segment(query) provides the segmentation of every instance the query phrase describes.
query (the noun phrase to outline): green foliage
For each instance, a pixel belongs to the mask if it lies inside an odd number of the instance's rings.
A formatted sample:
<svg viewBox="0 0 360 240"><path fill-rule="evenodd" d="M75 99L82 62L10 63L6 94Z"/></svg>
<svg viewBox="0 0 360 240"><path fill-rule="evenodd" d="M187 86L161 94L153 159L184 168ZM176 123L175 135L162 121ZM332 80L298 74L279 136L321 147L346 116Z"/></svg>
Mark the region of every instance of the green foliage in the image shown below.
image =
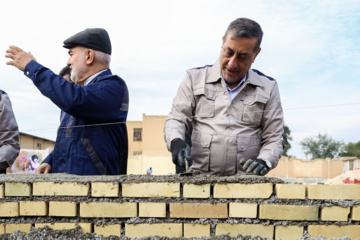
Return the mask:
<svg viewBox="0 0 360 240"><path fill-rule="evenodd" d="M284 128L284 130L283 137L286 144L284 149L283 154L284 156L288 156L288 151L291 147L291 145L289 141L292 141L293 139L291 135L291 132L288 126L285 123Z"/></svg>
<svg viewBox="0 0 360 240"><path fill-rule="evenodd" d="M319 133L316 137L308 137L302 140L300 143L305 153L310 155L312 159L319 158L335 158L341 153L344 148L344 143L341 141L337 141L332 138L326 134L323 134L323 135Z"/></svg>
<svg viewBox="0 0 360 240"><path fill-rule="evenodd" d="M348 156L360 158L360 141L359 141L356 143L349 142L349 143L345 145L344 150L344 151L340 153L340 156Z"/></svg>

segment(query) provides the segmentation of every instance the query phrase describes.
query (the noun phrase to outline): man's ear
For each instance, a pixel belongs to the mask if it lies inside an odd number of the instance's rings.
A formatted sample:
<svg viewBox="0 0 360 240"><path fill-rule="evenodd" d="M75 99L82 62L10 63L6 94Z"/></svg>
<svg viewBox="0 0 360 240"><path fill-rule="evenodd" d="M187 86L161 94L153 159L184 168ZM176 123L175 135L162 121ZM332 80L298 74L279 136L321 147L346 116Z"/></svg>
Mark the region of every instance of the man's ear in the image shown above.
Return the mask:
<svg viewBox="0 0 360 240"><path fill-rule="evenodd" d="M93 50L91 49L86 49L85 56L85 60L86 64L92 64L94 61L95 55Z"/></svg>

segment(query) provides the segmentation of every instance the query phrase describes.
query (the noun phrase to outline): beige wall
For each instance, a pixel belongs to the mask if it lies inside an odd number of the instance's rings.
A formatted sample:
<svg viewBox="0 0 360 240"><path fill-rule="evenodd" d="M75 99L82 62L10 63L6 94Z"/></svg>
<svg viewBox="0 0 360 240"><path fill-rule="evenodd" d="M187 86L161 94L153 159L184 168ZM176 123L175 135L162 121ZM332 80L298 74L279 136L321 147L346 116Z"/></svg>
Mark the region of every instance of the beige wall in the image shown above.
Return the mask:
<svg viewBox="0 0 360 240"><path fill-rule="evenodd" d="M171 155L169 151L167 149L166 144L164 138L164 125L167 118L167 116L147 116L143 114L143 155L152 156L169 156Z"/></svg>
<svg viewBox="0 0 360 240"><path fill-rule="evenodd" d="M135 128L139 128L143 129L143 123L140 121L128 121L127 124L128 138L128 142L129 146L128 153L129 156L135 155L139 153L142 153L142 141L134 141L134 130Z"/></svg>
<svg viewBox="0 0 360 240"><path fill-rule="evenodd" d="M50 152L54 149L55 143L54 141L49 140L26 134L21 133L19 134L20 148L23 149L49 149L49 153Z"/></svg>
<svg viewBox="0 0 360 240"><path fill-rule="evenodd" d="M343 161L339 159L317 159L308 161L297 159L290 158L286 157L282 157L279 161L278 165L275 169L271 170L267 176L276 177L286 177L309 178L332 178L339 175L343 174Z"/></svg>

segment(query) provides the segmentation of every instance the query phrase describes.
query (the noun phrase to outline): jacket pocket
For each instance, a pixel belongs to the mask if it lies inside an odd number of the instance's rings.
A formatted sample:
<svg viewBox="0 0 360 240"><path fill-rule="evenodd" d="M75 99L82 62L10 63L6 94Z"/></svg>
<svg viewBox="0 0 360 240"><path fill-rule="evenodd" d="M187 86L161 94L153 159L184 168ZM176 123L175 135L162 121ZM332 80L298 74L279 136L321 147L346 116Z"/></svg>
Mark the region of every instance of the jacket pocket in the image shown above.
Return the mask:
<svg viewBox="0 0 360 240"><path fill-rule="evenodd" d="M205 171L208 171L210 166L210 148L212 139L212 135L208 134L203 134L194 132L192 136L192 144L191 153L193 160L193 168Z"/></svg>
<svg viewBox="0 0 360 240"><path fill-rule="evenodd" d="M237 136L237 162L238 162L243 159L248 159L253 158L258 156L260 149L260 140L257 136L249 137L239 136L241 135Z"/></svg>
<svg viewBox="0 0 360 240"><path fill-rule="evenodd" d="M259 124L262 118L265 106L268 100L268 98L262 95L258 94L257 95L253 95L245 96L242 101L243 101L244 108L242 116L242 121L247 122Z"/></svg>
<svg viewBox="0 0 360 240"><path fill-rule="evenodd" d="M194 89L195 100L196 104L195 111L195 117L214 117L215 111L215 106L216 92L212 90L205 88Z"/></svg>

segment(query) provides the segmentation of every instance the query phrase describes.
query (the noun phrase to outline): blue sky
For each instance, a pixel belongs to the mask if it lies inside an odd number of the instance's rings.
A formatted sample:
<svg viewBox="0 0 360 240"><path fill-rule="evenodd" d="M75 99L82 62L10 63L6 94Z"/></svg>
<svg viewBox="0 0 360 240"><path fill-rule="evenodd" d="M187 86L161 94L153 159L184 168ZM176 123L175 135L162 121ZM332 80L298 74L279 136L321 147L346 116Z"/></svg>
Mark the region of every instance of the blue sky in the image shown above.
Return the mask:
<svg viewBox="0 0 360 240"><path fill-rule="evenodd" d="M230 22L239 17L247 17L255 20L262 26L264 33L262 50L252 67L278 80L284 111L285 121L292 131L293 141L290 153L300 158L305 158L298 143L305 137L314 136L318 133L326 133L337 140L355 142L360 141L360 40L360 0L290 1L276 0L270 1L262 0L240 1L236 0L200 1L196 0L168 1L153 0L125 1L95 1L68 1L25 1L1 1L0 6L0 18L2 34L0 41L0 50L4 55L8 45L16 45L33 54L40 63L57 73L65 65L68 58L66 49L61 47L64 39L88 27L102 27L108 30L113 46L111 70L126 80L130 93L130 107L128 120L141 120L143 112L149 115L168 115L172 100L187 69L214 63L220 54L221 38ZM49 100L41 95L31 81L15 68L7 65L5 57L0 62L0 74L1 88L10 94L20 131L55 140L57 126L59 125L59 109Z"/></svg>

